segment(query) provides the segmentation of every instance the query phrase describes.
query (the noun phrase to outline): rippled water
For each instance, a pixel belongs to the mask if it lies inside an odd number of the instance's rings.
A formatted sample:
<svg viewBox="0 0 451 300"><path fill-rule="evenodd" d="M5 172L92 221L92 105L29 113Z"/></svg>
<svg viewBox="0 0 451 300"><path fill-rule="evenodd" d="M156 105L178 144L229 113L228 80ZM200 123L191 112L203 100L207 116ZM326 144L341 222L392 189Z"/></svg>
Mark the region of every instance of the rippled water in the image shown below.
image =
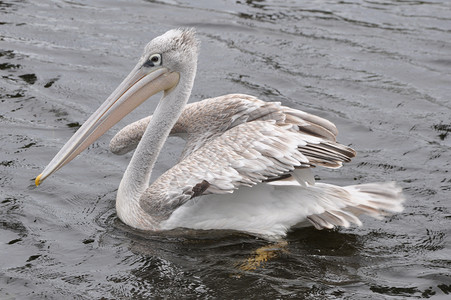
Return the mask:
<svg viewBox="0 0 451 300"><path fill-rule="evenodd" d="M0 298L146 299L150 297L165 298L315 298L377 299L413 297L420 298L448 298L451 293L450 196L451 96L451 5L449 1L399 1L385 0L363 1L182 1L106 1L18 1L0 1L0 264ZM151 113L157 102L151 100L108 133L83 155L37 188L33 187L33 179L74 132L110 93L135 64L144 46L153 37L178 26L196 26L202 43L198 72L191 101L233 92L246 93L318 114L335 122L340 130L339 140L354 147L360 155L340 170L316 169L318 180L341 185L378 181L396 180L404 187L407 199L405 211L381 221L366 218L363 227L334 231L316 231L310 227L290 233L285 242L274 244L242 234L227 232L176 232L169 234L146 234L129 229L117 219L114 207L115 193L130 156L116 157L107 151L108 141L120 126ZM181 144L177 141L169 141L157 170L161 173L176 160Z"/></svg>

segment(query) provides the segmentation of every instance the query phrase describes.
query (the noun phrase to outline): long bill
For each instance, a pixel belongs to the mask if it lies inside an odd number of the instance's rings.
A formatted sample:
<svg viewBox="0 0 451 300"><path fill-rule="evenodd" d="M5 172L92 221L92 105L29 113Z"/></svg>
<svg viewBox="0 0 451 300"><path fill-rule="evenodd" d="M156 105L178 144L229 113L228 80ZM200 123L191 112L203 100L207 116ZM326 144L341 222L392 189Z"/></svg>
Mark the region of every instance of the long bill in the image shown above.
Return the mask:
<svg viewBox="0 0 451 300"><path fill-rule="evenodd" d="M109 129L151 96L161 91L168 91L177 85L179 80L179 74L176 72L171 72L165 68L159 68L150 72L146 72L138 64L125 79L107 99L88 119L77 131L62 148L47 166L41 174L36 177L35 181L36 187L50 175L62 167L73 159L95 141Z"/></svg>

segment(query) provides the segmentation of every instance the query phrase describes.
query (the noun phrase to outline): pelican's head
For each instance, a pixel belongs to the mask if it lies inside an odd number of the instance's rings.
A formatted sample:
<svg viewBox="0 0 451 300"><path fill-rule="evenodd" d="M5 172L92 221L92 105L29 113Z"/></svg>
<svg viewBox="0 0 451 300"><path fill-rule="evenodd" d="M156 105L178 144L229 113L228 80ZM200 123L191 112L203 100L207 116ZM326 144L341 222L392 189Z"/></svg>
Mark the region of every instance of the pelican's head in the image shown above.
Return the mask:
<svg viewBox="0 0 451 300"><path fill-rule="evenodd" d="M178 86L186 78L192 83L196 71L198 50L198 42L193 29L173 29L147 43L144 52L138 63L126 78L88 120L77 131L51 161L40 175L36 177L35 184L39 185L43 180L69 162L79 154L119 121L138 106L153 95L162 91L168 93Z"/></svg>
<svg viewBox="0 0 451 300"><path fill-rule="evenodd" d="M149 42L145 47L144 52L138 64L147 67L152 67L157 64L169 69L169 70L185 74L186 72L195 71L197 64L197 60L199 43L195 36L195 29L173 29L160 36L157 37Z"/></svg>

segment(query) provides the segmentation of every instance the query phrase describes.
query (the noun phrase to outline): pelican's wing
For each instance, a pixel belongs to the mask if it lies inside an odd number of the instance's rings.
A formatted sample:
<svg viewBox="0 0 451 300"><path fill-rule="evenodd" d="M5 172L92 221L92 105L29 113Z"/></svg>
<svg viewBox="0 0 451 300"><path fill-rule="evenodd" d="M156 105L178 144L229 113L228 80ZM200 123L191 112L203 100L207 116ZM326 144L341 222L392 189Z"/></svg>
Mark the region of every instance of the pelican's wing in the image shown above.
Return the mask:
<svg viewBox="0 0 451 300"><path fill-rule="evenodd" d="M182 159L202 146L207 142L215 138L234 127L247 122L274 120L278 124L287 123L297 125L302 132L331 141L336 141L337 130L334 124L327 120L311 114L283 106L276 102L265 102L251 96L242 94L231 94L188 104L185 108L176 124L171 131L171 135L177 135L186 139L187 143L182 155ZM126 126L116 134L110 143L110 150L116 154L124 154L136 148L149 122L151 117L147 117Z"/></svg>
<svg viewBox="0 0 451 300"><path fill-rule="evenodd" d="M231 193L241 185L251 186L264 181L290 174L295 168L308 167L318 164L333 166L340 166L342 162L349 161L355 154L354 150L338 143L300 131L299 126L288 123L279 124L273 120L268 121L256 121L243 123L232 128L221 135L207 142L161 176L145 191L140 200L141 207L154 218L161 220L167 219L174 210L192 198L205 194L218 194Z"/></svg>
<svg viewBox="0 0 451 300"><path fill-rule="evenodd" d="M113 138L110 142L109 147L111 152L118 155L122 155L127 153L135 149L139 143L150 121L151 116L149 116L134 122L128 125L119 131Z"/></svg>

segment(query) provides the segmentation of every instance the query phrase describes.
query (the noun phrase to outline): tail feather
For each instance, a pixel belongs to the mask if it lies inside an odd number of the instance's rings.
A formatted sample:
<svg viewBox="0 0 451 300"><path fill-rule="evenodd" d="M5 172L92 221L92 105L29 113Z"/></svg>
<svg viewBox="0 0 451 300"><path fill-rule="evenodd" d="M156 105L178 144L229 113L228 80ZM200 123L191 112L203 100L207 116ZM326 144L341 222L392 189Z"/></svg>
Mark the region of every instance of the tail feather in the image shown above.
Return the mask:
<svg viewBox="0 0 451 300"><path fill-rule="evenodd" d="M335 207L319 214L312 214L306 218L318 229L322 229L326 228L330 229L339 226L348 227L352 224L356 224L360 226L362 224L358 217L363 214L379 219L387 215L392 212L401 212L403 208L402 204L405 200L402 193L402 189L393 182L388 182L384 183L374 183L341 187L321 183L317 183L314 187L322 190L327 196L328 200L334 203Z"/></svg>

